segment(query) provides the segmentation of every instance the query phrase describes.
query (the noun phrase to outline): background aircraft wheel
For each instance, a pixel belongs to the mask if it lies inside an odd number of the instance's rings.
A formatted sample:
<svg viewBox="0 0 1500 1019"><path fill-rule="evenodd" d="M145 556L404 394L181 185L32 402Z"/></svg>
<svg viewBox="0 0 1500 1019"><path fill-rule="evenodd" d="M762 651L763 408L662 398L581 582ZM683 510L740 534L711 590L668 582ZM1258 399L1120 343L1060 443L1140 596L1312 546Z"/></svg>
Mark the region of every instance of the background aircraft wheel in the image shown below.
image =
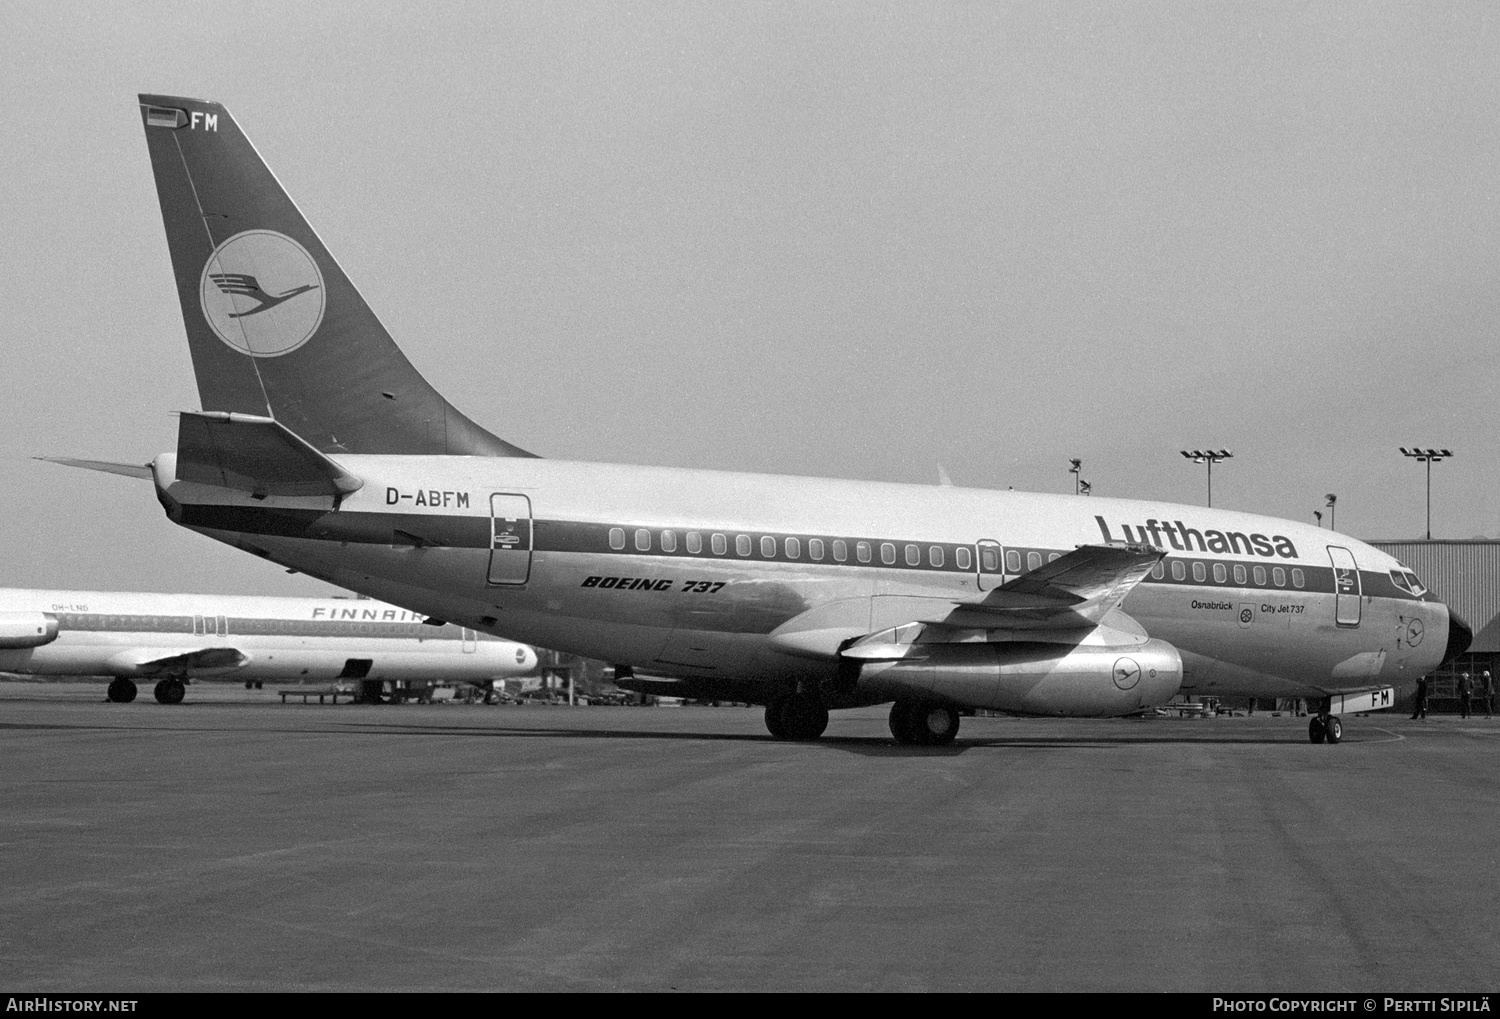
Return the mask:
<svg viewBox="0 0 1500 1019"><path fill-rule="evenodd" d="M780 717L781 724L785 734L784 738L795 740L813 740L819 738L826 729L829 718L828 710L825 704L816 696L805 694L795 694L784 702Z"/></svg>
<svg viewBox="0 0 1500 1019"><path fill-rule="evenodd" d="M183 700L185 693L185 686L181 681L169 678L158 682L154 690L154 696L159 703L166 704L178 704Z"/></svg>
<svg viewBox="0 0 1500 1019"><path fill-rule="evenodd" d="M1317 745L1323 743L1326 735L1325 728L1321 719L1314 717L1309 721L1309 741Z"/></svg>
<svg viewBox="0 0 1500 1019"><path fill-rule="evenodd" d="M776 699L768 703L765 709L765 725L770 734L778 740L784 740L790 738L784 720L784 710L787 704L787 699Z"/></svg>
<svg viewBox="0 0 1500 1019"><path fill-rule="evenodd" d="M107 696L109 701L117 703L128 703L134 700L137 695L137 687L131 680L124 678L116 678L110 682L107 691Z"/></svg>
<svg viewBox="0 0 1500 1019"><path fill-rule="evenodd" d="M960 723L960 717L956 709L945 705L930 704L922 705L916 716L918 723L917 728L924 744L936 746L952 744L957 734Z"/></svg>
<svg viewBox="0 0 1500 1019"><path fill-rule="evenodd" d="M905 745L918 745L921 741L916 722L916 710L921 707L914 702L898 700L892 704L889 723L891 733L898 743Z"/></svg>
<svg viewBox="0 0 1500 1019"><path fill-rule="evenodd" d="M1336 744L1340 742L1342 737L1342 725L1340 719L1336 716L1330 716L1326 721L1324 725L1326 742L1329 744Z"/></svg>

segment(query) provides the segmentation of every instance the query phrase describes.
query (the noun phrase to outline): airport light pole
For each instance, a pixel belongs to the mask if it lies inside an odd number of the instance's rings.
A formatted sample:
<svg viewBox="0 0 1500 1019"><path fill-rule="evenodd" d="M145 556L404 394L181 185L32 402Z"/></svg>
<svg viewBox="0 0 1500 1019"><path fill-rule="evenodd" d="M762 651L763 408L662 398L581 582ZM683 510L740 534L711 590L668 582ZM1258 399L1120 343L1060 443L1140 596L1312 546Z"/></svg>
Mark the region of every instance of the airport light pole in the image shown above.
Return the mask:
<svg viewBox="0 0 1500 1019"><path fill-rule="evenodd" d="M1337 495L1330 493L1325 496L1326 500L1326 507L1329 511L1330 521L1330 530L1336 530L1336 507Z"/></svg>
<svg viewBox="0 0 1500 1019"><path fill-rule="evenodd" d="M1075 495L1081 494L1081 459L1075 458L1071 458L1069 471L1075 478Z"/></svg>
<svg viewBox="0 0 1500 1019"><path fill-rule="evenodd" d="M1225 448L1220 450L1205 450L1181 451L1182 455L1196 464L1207 464L1207 482L1208 508L1212 507L1212 466L1217 462L1232 458L1233 454Z"/></svg>
<svg viewBox="0 0 1500 1019"><path fill-rule="evenodd" d="M1453 457L1454 453L1448 449L1430 449L1398 447L1403 455L1426 464L1426 539L1431 540L1431 464Z"/></svg>
<svg viewBox="0 0 1500 1019"><path fill-rule="evenodd" d="M1313 513L1317 525L1320 529L1323 515L1321 511L1315 510Z"/></svg>

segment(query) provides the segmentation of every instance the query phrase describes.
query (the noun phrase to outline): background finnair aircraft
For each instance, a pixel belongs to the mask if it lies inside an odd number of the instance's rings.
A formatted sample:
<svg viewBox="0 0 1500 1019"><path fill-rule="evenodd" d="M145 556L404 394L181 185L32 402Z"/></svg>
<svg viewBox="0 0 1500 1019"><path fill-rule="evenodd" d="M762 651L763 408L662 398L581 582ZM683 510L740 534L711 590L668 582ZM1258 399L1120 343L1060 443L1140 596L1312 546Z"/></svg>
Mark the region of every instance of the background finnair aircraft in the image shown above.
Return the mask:
<svg viewBox="0 0 1500 1019"><path fill-rule="evenodd" d="M362 700L376 699L383 683L442 681L490 686L494 681L533 672L538 660L533 648L454 626L426 624L425 615L371 600L9 589L0 589L0 671L33 675L91 675L115 677L108 687L109 700L129 703L137 694L136 681L155 681L154 695L160 703L181 703L187 683L200 679L286 682L348 680L358 684Z"/></svg>
<svg viewBox="0 0 1500 1019"><path fill-rule="evenodd" d="M1390 704L1397 688L1467 647L1470 632L1396 560L1352 538L1285 520L1158 503L541 460L489 433L447 403L411 366L221 104L143 95L140 106L203 410L181 414L177 448L144 467L72 462L151 478L169 518L182 526L336 584L485 631L610 661L661 678L677 693L766 703L766 727L779 738L817 738L834 708L892 701L891 732L902 743L942 743L954 738L964 706L1041 714L1118 716L1189 692L1314 698L1320 708L1308 731L1314 742L1341 738L1340 713Z"/></svg>

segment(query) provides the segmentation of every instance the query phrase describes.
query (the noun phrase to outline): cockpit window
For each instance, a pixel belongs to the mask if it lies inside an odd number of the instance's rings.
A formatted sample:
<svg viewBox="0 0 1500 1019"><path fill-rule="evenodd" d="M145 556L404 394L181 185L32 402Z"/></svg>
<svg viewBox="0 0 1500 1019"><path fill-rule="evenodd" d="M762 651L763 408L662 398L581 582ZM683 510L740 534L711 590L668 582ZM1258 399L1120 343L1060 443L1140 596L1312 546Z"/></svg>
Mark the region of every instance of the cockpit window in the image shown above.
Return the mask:
<svg viewBox="0 0 1500 1019"><path fill-rule="evenodd" d="M1397 570L1391 570L1390 575L1394 584L1401 589L1410 592L1411 589L1404 572Z"/></svg>
<svg viewBox="0 0 1500 1019"><path fill-rule="evenodd" d="M1404 573L1410 585L1411 592L1419 596L1424 594L1428 591L1415 574L1409 570Z"/></svg>

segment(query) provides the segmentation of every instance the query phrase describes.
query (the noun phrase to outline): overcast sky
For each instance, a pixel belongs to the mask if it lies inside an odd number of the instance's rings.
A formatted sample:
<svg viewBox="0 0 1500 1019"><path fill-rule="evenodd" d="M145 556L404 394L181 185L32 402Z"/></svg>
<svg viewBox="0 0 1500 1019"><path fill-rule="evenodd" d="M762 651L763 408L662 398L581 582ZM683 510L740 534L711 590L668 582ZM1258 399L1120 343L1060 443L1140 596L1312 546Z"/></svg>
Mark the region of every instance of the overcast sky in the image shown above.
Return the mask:
<svg viewBox="0 0 1500 1019"><path fill-rule="evenodd" d="M1205 477L1178 450L1228 446L1236 457L1215 472L1215 505L1306 520L1335 491L1339 529L1363 537L1421 536L1424 475L1396 446L1448 445L1458 457L1433 469L1434 536L1500 535L1495 342L1500 328L1500 8L1492 4L1002 4L88 4L0 3L0 332L6 357L0 392L0 585L315 594L328 588L170 525L144 483L29 461L41 453L143 462L176 444L173 411L199 407L135 98L143 90L225 102L418 368L459 407L500 436L548 457L933 483L941 463L959 485L1071 492L1068 457L1081 457L1096 493L1202 503Z"/></svg>

